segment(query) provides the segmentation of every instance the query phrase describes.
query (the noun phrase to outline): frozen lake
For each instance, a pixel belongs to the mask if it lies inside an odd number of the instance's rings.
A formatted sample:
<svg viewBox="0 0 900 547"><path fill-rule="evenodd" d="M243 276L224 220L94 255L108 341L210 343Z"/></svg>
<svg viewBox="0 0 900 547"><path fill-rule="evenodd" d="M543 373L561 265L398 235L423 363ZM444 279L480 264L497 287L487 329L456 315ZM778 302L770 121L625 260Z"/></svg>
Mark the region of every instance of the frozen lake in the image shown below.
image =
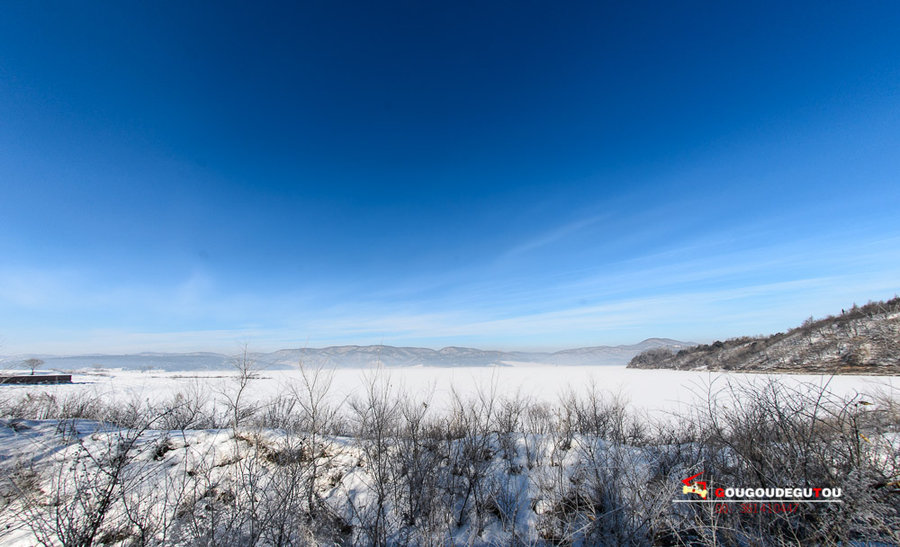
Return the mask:
<svg viewBox="0 0 900 547"><path fill-rule="evenodd" d="M499 396L519 396L553 403L565 392L585 393L593 385L599 392L620 396L633 410L644 410L654 414L677 410L688 404L706 401L709 395L730 383L764 382L770 376L757 374L627 369L623 366L522 366L517 367L465 367L441 368L423 367L376 369L343 368L325 370L332 375L331 400L338 404L361 395L365 384L374 378L387 383L394 392L404 392L430 404L436 409L446 408L455 390L465 398L493 390ZM125 400L134 399L156 401L171 397L175 392L201 393L214 399L235 388L235 371L147 372L108 370L101 373L94 371L75 372L72 385L44 386L2 386L0 396L45 392L61 395L84 393L102 397L106 400ZM787 386L809 385L826 386L837 395L849 396L857 392L866 393L890 391L896 396L900 387L900 377L787 375L775 375ZM251 381L247 392L249 398L264 402L301 384L301 373L296 370L260 371L258 378Z"/></svg>

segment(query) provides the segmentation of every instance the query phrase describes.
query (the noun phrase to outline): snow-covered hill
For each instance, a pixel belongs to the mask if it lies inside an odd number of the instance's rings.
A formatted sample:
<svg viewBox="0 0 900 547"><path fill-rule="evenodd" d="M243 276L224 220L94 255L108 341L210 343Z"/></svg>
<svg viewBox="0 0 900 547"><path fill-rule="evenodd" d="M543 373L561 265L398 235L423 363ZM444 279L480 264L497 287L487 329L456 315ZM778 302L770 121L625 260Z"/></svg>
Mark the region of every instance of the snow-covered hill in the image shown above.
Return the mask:
<svg viewBox="0 0 900 547"><path fill-rule="evenodd" d="M875 374L900 375L900 297L884 302L873 302L861 307L854 306L837 315L818 320L811 318L798 327L785 332L763 337L743 337L696 346L675 352L669 348L653 348L635 357L627 367L650 369L666 368L684 370L711 370L821 374Z"/></svg>

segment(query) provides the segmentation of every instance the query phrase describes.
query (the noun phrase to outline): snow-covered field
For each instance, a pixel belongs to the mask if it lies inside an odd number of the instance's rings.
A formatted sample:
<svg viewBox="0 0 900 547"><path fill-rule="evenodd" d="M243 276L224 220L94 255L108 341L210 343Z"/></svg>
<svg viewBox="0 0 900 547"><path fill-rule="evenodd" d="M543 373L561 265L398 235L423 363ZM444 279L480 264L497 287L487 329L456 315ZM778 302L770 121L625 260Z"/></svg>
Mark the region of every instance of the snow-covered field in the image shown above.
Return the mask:
<svg viewBox="0 0 900 547"><path fill-rule="evenodd" d="M620 397L634 410L658 414L683 409L687 405L707 402L710 393L719 391L730 383L764 382L768 375L628 369L622 366L520 366L516 367L420 367L377 369L343 368L326 370L332 377L330 396L335 404L361 396L364 386L373 380L387 381L395 392L409 394L434 406L435 410L447 408L454 390L465 399L481 391L507 397L517 395L539 401L554 402L565 392L583 393L594 386L599 392ZM121 370L89 371L75 372L72 385L44 386L3 386L2 393L8 395L45 392L60 395L88 394L101 396L105 400L139 400L160 401L177 392L200 393L213 398L234 388L236 373L231 370L200 372L145 372ZM827 385L828 390L840 396L885 391L896 393L900 388L900 377L789 375L775 375L787 386L810 384L817 387ZM301 373L296 370L263 371L250 384L247 397L263 403L301 384Z"/></svg>
<svg viewBox="0 0 900 547"><path fill-rule="evenodd" d="M123 428L107 421L0 418L0 510L0 545L59 544L62 536L94 530L96 543L126 546L145 538L145 545L195 545L203 538L227 539L226 545L277 545L284 529L297 544L374 544L406 545L597 544L650 543L659 529L691 534L704 515L672 500L683 499L682 478L704 470L724 484L744 484L752 478L726 466L714 447L746 446L739 430L736 444L725 444L716 435L728 434L706 420L669 421L675 436L654 436L652 428L635 430L617 409L582 405L584 424L529 406L514 422L498 406L486 413L487 401L517 396L553 404L568 393L583 395L589 390L619 398L633 410L668 419L700 407L731 384L741 386L741 397L756 397L747 384L766 387L768 376L598 367L519 366L515 367L336 369L319 371L331 379L330 401L337 405L364 397L367 386L381 386L427 403L431 416L449 408L456 392L464 401L485 394L479 403L457 408L454 420L418 421L427 412L417 403L390 417L392 407L378 402L349 416L334 435L310 425L309 409L294 412L306 421L284 426L237 424L219 429L193 428L158 429L155 417L137 416L148 428ZM786 413L771 415L782 426L797 426L813 418L832 427L802 430L818 436L817 452L805 452L808 440L787 456L790 461L809 460L820 474L848 458L854 473L865 472L886 484L898 470L896 420L891 408L821 397L832 412L806 414L804 405L817 401L816 388L824 387L839 399L862 393L898 393L900 377L835 377L778 375L777 404L762 407ZM170 402L179 392L205 402L236 398L236 371L184 372L76 371L73 384L50 386L0 386L0 397L10 400L47 393L59 397L109 402ZM301 370L260 371L243 392L241 408L252 399L264 403L304 386ZM829 481L845 489L849 523L859 514L896 515L891 497L863 506L869 483ZM777 543L750 518L735 514L728 523L738 538L759 537L755 544ZM778 484L795 484L799 472L776 455L766 463ZM702 452L688 439L699 426L711 452ZM871 536L895 538L886 520ZM793 399L806 385L812 393L795 408ZM835 518L820 512L804 517L818 523ZM867 423L861 446L852 427ZM848 438L863 451L846 455ZM251 530L263 535L244 543ZM762 441L753 429L751 447Z"/></svg>

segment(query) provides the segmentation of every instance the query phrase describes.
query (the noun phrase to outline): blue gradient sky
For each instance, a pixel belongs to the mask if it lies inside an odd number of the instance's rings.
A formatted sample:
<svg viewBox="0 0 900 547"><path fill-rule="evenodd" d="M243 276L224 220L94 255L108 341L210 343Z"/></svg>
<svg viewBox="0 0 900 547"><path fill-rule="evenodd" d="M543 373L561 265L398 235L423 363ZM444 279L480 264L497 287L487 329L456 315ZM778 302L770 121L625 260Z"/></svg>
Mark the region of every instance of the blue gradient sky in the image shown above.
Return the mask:
<svg viewBox="0 0 900 547"><path fill-rule="evenodd" d="M309 2L302 6L181 3L16 2L4 4L0 18L0 353L232 350L245 341L255 349L358 343L540 349L635 342L654 335L697 341L777 331L857 303L892 297L900 288L900 3L755 3L741 8L714 3L435 3Z"/></svg>

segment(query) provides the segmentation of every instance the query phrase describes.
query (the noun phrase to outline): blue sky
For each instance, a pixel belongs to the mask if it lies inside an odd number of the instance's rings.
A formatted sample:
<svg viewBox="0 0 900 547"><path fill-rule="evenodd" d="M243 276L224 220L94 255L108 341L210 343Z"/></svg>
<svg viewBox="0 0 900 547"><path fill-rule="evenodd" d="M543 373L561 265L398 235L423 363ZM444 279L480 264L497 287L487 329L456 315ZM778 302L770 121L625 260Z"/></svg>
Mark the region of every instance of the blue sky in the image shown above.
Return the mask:
<svg viewBox="0 0 900 547"><path fill-rule="evenodd" d="M257 7L241 3L7 3L0 18L0 353L233 350L245 342L257 350L341 344L462 345L503 349L545 349L636 342L651 335L698 341L783 330L805 319L900 293L900 3L753 3L749 6L693 3L407 2L315 2Z"/></svg>

